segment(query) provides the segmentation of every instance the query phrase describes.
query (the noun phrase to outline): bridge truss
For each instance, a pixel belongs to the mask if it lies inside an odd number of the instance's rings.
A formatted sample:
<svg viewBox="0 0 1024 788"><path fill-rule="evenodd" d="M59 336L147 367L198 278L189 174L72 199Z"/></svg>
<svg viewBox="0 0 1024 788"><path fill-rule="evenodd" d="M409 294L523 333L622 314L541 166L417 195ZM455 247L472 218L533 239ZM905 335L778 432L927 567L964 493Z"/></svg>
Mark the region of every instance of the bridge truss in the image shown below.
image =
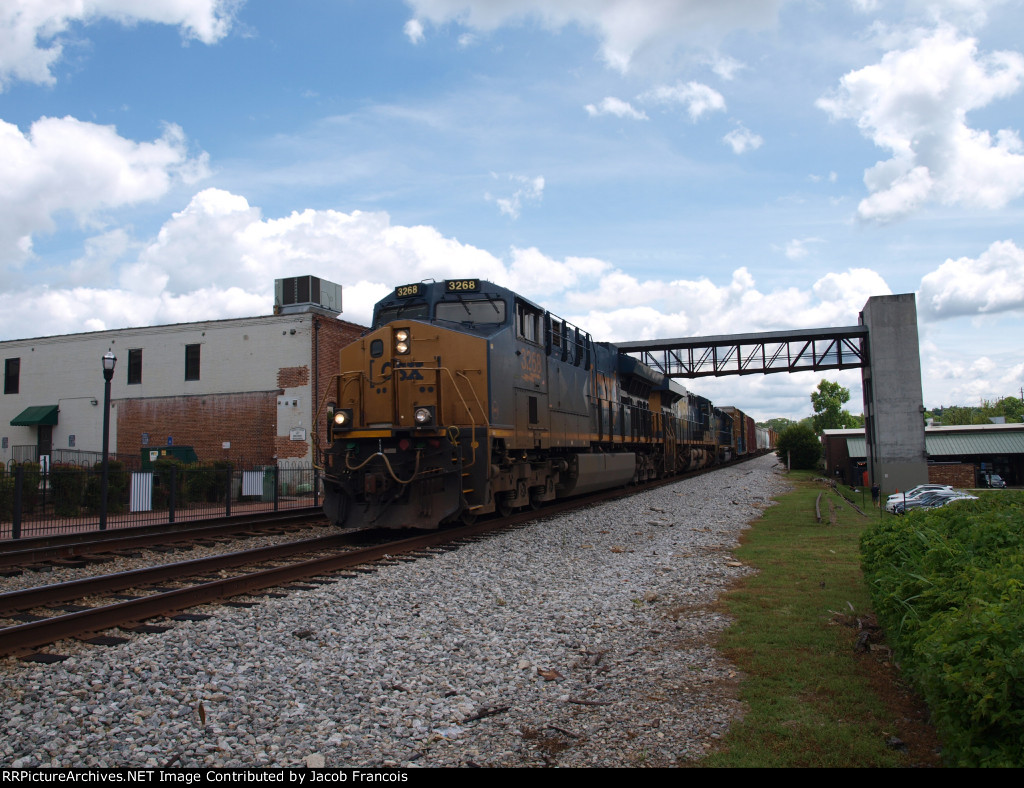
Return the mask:
<svg viewBox="0 0 1024 788"><path fill-rule="evenodd" d="M862 368L867 365L866 353L867 325L849 327L782 331L706 337L670 339L616 343L621 352L637 355L644 363L667 376L685 378Z"/></svg>

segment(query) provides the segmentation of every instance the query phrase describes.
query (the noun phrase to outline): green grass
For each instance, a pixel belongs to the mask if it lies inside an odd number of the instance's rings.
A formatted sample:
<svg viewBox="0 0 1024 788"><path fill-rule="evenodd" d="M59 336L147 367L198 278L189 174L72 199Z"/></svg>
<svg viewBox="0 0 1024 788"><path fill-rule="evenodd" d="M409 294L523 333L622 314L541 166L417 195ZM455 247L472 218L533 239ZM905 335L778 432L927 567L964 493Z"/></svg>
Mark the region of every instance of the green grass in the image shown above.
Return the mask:
<svg viewBox="0 0 1024 788"><path fill-rule="evenodd" d="M884 668L854 650L857 618L870 617L869 596L861 574L858 547L859 534L878 512L869 508L867 517L860 515L831 490L822 497L822 524L815 521L815 499L827 486L811 481L815 473L791 472L796 489L780 498L749 531L736 557L759 570L725 598L726 609L736 622L721 638L720 647L745 675L739 692L748 709L743 720L734 724L722 747L699 764L711 767L889 767L910 765L908 756L887 746L887 739L898 734L884 693L877 692L871 678ZM830 523L828 501L835 509L835 524Z"/></svg>

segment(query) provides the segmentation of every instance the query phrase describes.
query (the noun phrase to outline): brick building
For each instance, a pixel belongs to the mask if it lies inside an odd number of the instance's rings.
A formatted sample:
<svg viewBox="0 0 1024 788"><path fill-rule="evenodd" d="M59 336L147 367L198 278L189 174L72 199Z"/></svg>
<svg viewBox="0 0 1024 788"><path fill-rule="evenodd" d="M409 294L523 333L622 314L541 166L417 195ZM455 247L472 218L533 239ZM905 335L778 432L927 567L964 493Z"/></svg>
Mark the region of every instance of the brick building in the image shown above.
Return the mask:
<svg viewBox="0 0 1024 788"><path fill-rule="evenodd" d="M0 459L5 463L49 456L53 462L95 460L101 451L104 386L100 359L109 349L117 358L111 393L110 450L126 460L171 445L193 447L200 461L226 459L241 465L308 465L313 461L312 444L315 414L336 370L339 349L360 336L365 327L339 320L341 287L310 276L277 281L275 315L116 330L0 342L0 357L4 362L4 392L0 399Z"/></svg>

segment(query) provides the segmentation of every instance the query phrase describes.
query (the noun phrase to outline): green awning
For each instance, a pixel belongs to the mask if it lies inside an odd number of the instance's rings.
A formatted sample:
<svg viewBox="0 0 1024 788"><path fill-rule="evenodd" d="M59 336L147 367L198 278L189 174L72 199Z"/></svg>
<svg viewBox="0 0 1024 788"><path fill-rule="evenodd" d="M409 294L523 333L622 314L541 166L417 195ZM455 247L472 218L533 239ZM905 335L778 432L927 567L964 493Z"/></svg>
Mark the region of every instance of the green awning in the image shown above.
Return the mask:
<svg viewBox="0 0 1024 788"><path fill-rule="evenodd" d="M30 406L9 422L11 426L30 426L47 425L54 426L58 424L58 405L44 405L40 406Z"/></svg>

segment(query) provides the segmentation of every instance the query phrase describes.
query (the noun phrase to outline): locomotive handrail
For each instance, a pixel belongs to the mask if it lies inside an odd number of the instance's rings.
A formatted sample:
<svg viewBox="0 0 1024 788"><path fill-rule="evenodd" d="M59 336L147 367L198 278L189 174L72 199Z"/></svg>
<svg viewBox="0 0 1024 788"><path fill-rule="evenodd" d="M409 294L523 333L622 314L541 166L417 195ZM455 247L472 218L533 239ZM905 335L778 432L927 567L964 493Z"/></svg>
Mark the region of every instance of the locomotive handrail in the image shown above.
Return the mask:
<svg viewBox="0 0 1024 788"><path fill-rule="evenodd" d="M325 405L332 393L332 387L328 384L314 414L313 419L312 441L313 445L313 466L315 470L324 471L326 467L317 464L317 459L321 449L319 432L320 416ZM330 379L332 383L338 378L341 377L341 373L333 375ZM327 429L331 429L328 425Z"/></svg>
<svg viewBox="0 0 1024 788"><path fill-rule="evenodd" d="M319 431L320 417L325 405L333 393L332 386L328 385L314 415L312 435L313 443L313 469L321 471L325 470L324 466L317 464L317 456L320 450L320 440ZM357 382L359 377L363 374L361 370L336 373L330 379L332 383L341 378L346 378L345 387L351 382ZM344 387L338 391L339 399L344 395ZM360 393L360 403L362 402L361 391Z"/></svg>
<svg viewBox="0 0 1024 788"><path fill-rule="evenodd" d="M476 450L478 443L476 440L476 425L471 408L467 404L460 387L459 387L451 370L446 367L438 367L439 372L442 368L452 380L452 384L462 403L469 417L472 431L470 440L471 456L471 461L463 468L469 468L474 466L476 462ZM464 371L459 370L458 375L462 377L468 385L471 391L482 416L485 427L489 427L489 420L472 383L466 375Z"/></svg>

